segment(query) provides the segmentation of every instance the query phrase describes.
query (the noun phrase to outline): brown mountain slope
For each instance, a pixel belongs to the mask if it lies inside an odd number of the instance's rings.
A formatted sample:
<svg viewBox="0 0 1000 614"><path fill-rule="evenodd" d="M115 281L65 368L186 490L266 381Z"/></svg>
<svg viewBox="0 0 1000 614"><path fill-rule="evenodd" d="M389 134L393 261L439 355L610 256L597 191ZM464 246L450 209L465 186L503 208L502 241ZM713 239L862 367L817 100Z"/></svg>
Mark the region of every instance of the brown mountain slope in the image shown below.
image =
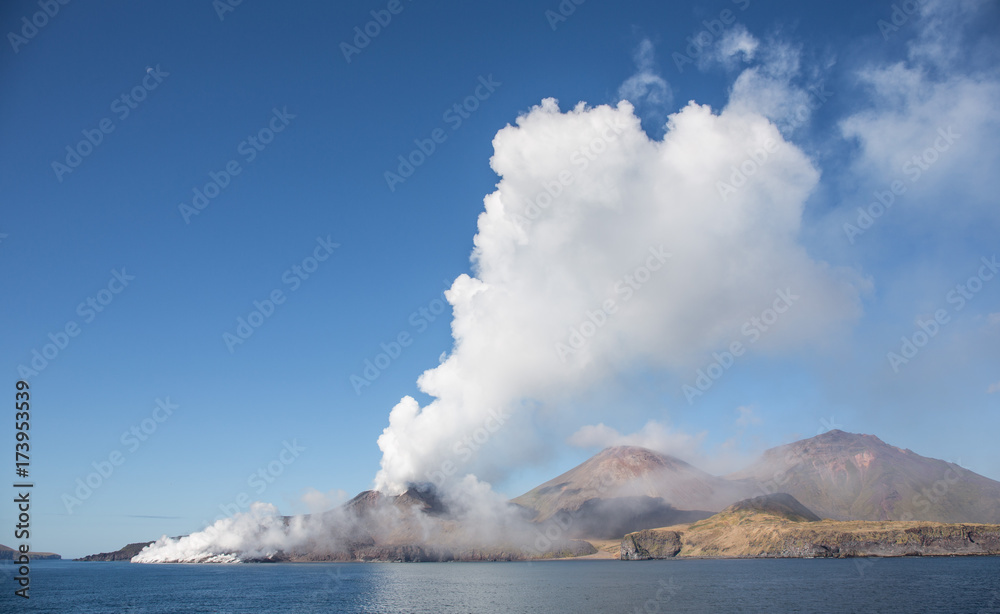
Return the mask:
<svg viewBox="0 0 1000 614"><path fill-rule="evenodd" d="M947 462L921 456L911 451L888 445L875 436L854 434L833 430L815 437L770 449L753 466L725 477L751 484L757 493L786 492L822 517L840 520L917 520L947 522L1000 523L1000 483Z"/></svg>
<svg viewBox="0 0 1000 614"><path fill-rule="evenodd" d="M543 521L560 514L571 514L575 522L572 534L594 536L681 522L689 522L706 517L747 494L747 488L744 484L727 481L704 472L681 460L640 447L620 446L606 449L576 467L516 498L511 501L536 512L535 520Z"/></svg>

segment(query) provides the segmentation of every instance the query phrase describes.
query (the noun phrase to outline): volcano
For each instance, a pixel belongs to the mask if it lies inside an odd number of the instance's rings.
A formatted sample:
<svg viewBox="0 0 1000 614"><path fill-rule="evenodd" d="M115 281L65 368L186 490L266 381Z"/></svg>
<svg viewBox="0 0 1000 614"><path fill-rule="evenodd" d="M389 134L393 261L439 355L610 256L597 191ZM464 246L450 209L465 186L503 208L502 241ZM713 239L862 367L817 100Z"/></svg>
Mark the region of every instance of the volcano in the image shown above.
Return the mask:
<svg viewBox="0 0 1000 614"><path fill-rule="evenodd" d="M534 512L536 522L567 515L575 521L571 532L574 536L604 538L642 529L695 521L712 515L743 496L748 491L749 485L713 476L677 458L634 446L609 447L576 467L512 500Z"/></svg>
<svg viewBox="0 0 1000 614"><path fill-rule="evenodd" d="M832 429L818 436L769 449L750 467L724 477L730 480L754 484L758 495L779 492L788 493L822 517L838 520L916 520L956 523L965 522L1000 523L1000 483L948 462L922 456L912 451L887 444L874 435L854 434Z"/></svg>
<svg viewBox="0 0 1000 614"><path fill-rule="evenodd" d="M159 542L135 558L149 562L364 560L513 560L593 554L597 548L586 540L619 540L627 533L699 522L743 500L743 506L778 505L801 520L876 521L923 521L945 523L1000 523L1000 483L948 462L927 457L887 444L875 436L834 431L770 449L744 470L721 477L709 474L677 458L633 445L608 448L579 465L512 500L467 501L455 492L441 493L431 484L412 484L401 494L391 495L371 490L326 513L295 517L237 515L193 535ZM122 560L124 552L97 554L89 560Z"/></svg>

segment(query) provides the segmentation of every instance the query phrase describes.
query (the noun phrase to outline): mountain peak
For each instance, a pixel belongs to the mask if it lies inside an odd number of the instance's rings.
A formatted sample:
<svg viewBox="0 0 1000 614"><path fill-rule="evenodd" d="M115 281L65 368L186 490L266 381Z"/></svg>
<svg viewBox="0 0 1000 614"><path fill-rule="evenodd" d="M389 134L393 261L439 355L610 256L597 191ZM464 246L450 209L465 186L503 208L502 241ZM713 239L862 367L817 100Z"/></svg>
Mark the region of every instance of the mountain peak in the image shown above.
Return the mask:
<svg viewBox="0 0 1000 614"><path fill-rule="evenodd" d="M633 445L618 445L606 447L591 458L593 459L605 457L632 456L642 456L646 455L657 456L664 456L663 454L647 448Z"/></svg>
<svg viewBox="0 0 1000 614"><path fill-rule="evenodd" d="M586 463L618 462L637 466L643 468L669 466L690 466L689 464L678 458L643 447L631 445L609 446L584 462Z"/></svg>
<svg viewBox="0 0 1000 614"><path fill-rule="evenodd" d="M844 431L840 429L831 429L823 433L818 434L816 437L824 437L822 436L831 437L839 437L853 435L855 434Z"/></svg>
<svg viewBox="0 0 1000 614"><path fill-rule="evenodd" d="M763 458L771 458L797 456L840 457L846 455L864 454L871 456L879 456L911 452L887 444L875 435L848 432L838 429L834 429L811 437L775 447L768 450L763 454Z"/></svg>
<svg viewBox="0 0 1000 614"><path fill-rule="evenodd" d="M423 512L430 515L443 515L447 513L447 509L441 500L435 486L431 483L411 483L405 492L394 498L394 504L398 506L400 505L415 506Z"/></svg>
<svg viewBox="0 0 1000 614"><path fill-rule="evenodd" d="M544 520L562 512L576 512L593 509L628 508L656 509L662 517L673 516L675 522L681 522L678 510L698 513L694 515L704 517L722 509L744 492L741 487L709 474L677 458L638 446L623 445L606 448L589 459L559 476L514 499L514 503L537 512L536 520Z"/></svg>
<svg viewBox="0 0 1000 614"><path fill-rule="evenodd" d="M795 443L820 442L862 442L872 444L888 445L876 436L869 434L848 432L838 429L832 429L807 439L801 440Z"/></svg>

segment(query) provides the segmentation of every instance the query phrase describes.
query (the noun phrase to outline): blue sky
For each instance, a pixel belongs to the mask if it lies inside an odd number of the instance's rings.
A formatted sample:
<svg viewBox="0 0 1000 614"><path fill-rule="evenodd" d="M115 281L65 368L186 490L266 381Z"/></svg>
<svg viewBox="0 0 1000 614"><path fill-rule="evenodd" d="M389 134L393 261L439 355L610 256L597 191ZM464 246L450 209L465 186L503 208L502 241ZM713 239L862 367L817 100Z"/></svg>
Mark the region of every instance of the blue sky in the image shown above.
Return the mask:
<svg viewBox="0 0 1000 614"><path fill-rule="evenodd" d="M989 2L921 3L895 15L893 3L631 2L388 3L241 4L223 13L209 0L68 4L46 19L38 2L4 3L0 109L0 251L2 363L10 391L25 375L32 386L33 547L74 557L156 537L188 533L248 500L271 501L284 513L302 513L370 488L382 461L382 485L424 473L450 455L459 413L478 425L497 396L472 400L452 379L503 389L511 419L465 469L513 497L614 442L645 443L719 472L735 469L763 449L832 428L866 433L1000 480L994 435L1000 427L1000 286L986 265L998 251L997 7ZM558 172L564 145L600 121L637 120L583 174L595 190L560 196L565 211L585 211L591 197L626 213L560 217L555 205L513 239L496 230ZM526 371L532 346L504 341L556 329L566 340L617 279L637 273L656 237L674 237L665 269L573 360ZM746 190L721 173L708 194L668 179L696 177L714 159L736 167L756 156ZM793 282L810 291L754 343L747 330ZM936 331L907 363L888 357L922 329ZM462 274L485 279L498 300L477 300L474 280L461 281L448 305L443 292ZM89 494L77 486L117 453L118 464ZM392 409L408 395L383 446L395 446L385 461L378 442ZM858 214L880 195L894 204L867 224ZM689 388L717 361L723 374L692 396ZM456 323L466 354L453 350L452 303L466 309ZM578 230L579 251L550 237ZM724 352L737 341L745 351L726 369ZM607 279L596 293L581 292L580 280ZM376 379L356 384L383 351ZM480 220L490 193L505 204ZM642 204L614 203L626 186ZM244 340L239 319L260 320ZM3 439L13 448L14 426L6 421ZM12 506L4 506L0 522L13 524Z"/></svg>

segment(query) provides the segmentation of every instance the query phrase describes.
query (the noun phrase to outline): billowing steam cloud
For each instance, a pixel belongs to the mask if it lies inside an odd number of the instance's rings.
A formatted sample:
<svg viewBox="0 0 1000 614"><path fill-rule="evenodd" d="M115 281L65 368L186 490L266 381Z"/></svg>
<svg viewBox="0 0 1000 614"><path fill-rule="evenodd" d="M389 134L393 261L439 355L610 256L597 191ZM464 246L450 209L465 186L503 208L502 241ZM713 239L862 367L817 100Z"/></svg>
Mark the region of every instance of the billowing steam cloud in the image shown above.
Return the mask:
<svg viewBox="0 0 1000 614"><path fill-rule="evenodd" d="M489 483L536 455L546 442L534 436L533 422L543 414L562 411L569 400L632 367L669 369L687 367L741 337L741 325L783 296L795 304L755 347L765 351L822 341L833 327L858 315L856 278L813 260L796 240L804 203L819 175L803 153L784 139L774 123L745 103L717 114L693 102L670 117L663 140L650 140L629 103L563 111L549 98L495 136L492 166L501 178L496 191L486 197L473 254L475 277L460 276L445 295L453 307L454 349L440 365L423 373L417 385L435 400L423 407L407 396L390 411L389 425L377 441L384 454L375 488L392 496L417 484L434 482L449 519L414 514L408 491L397 504L375 507L374 518L343 507L326 514L287 519L265 504L180 540L164 538L136 557L135 562L247 560L343 551L356 555L365 544L446 543L459 548L489 542L531 544L536 529L492 490Z"/></svg>
<svg viewBox="0 0 1000 614"><path fill-rule="evenodd" d="M405 396L393 409L379 443L383 456L375 487L397 493L413 482L443 482L470 473L488 481L499 479L522 459L530 460L543 443L531 437L535 412L557 411L569 394L579 394L630 367L679 368L739 338L741 324L773 303L778 292L793 296L796 304L782 316L782 324L755 346L764 350L819 342L836 326L859 315L856 278L812 259L797 240L804 203L819 177L806 155L784 139L775 125L745 102L718 113L692 102L670 117L663 140L650 140L628 102L590 108L582 103L565 113L549 98L496 135L491 166L501 179L480 216L473 255L475 277L461 275L445 295L453 307L454 349L442 364L421 374L417 385L435 399L424 407Z"/></svg>

